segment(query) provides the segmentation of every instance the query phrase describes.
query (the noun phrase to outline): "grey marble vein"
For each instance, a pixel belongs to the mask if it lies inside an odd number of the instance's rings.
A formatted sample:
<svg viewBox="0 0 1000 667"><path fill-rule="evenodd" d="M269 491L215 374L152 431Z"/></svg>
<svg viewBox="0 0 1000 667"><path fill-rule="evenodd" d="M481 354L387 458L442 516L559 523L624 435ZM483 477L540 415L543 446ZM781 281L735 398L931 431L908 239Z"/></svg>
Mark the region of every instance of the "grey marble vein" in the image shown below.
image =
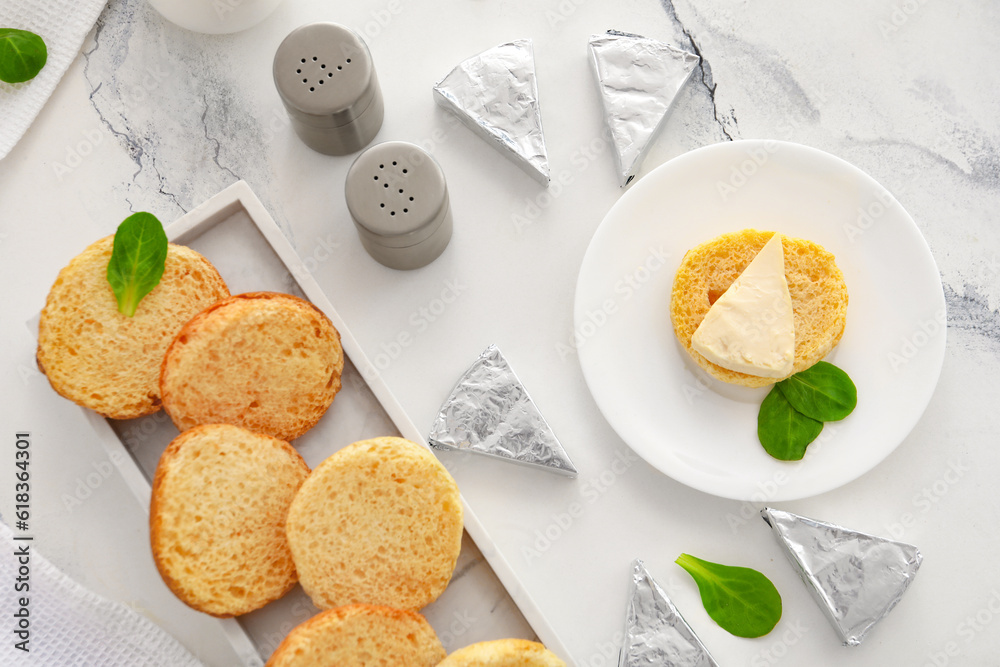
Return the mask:
<svg viewBox="0 0 1000 667"><path fill-rule="evenodd" d="M664 9L668 16L686 40L694 54L698 56L700 73L697 77L709 97L715 122L727 140L731 141L739 138L737 121L734 109L730 108L729 113L720 115L716 94L718 85L714 80L711 65L702 52L701 47L694 37L690 28L686 27L678 15L673 0L661 0Z"/></svg>
<svg viewBox="0 0 1000 667"><path fill-rule="evenodd" d="M995 349L1000 349L1000 311L990 308L988 299L975 285L965 284L961 295L952 286L945 284L944 290L948 313L948 328L973 333L985 339ZM998 273L996 255L990 261L983 263L982 271L991 278L994 283L1000 281Z"/></svg>
<svg viewBox="0 0 1000 667"><path fill-rule="evenodd" d="M955 125L947 134L948 145L941 142L926 144L917 139L886 137L873 137L860 134L852 130L846 130L843 137L853 145L874 149L901 149L924 159L924 164L918 163L915 158L899 162L898 168L913 180L919 176L927 164L931 163L943 166L971 185L992 188L1000 188L1000 137L992 137L984 131L975 131Z"/></svg>
<svg viewBox="0 0 1000 667"><path fill-rule="evenodd" d="M226 37L212 37L185 31L166 21L143 0L112 0L99 19L92 37L83 50L85 80L90 87L89 100L102 126L125 150L136 166L131 181L116 187L117 195L131 205L154 210L167 220L185 213L238 179L247 180L286 232L290 234L266 187L273 177L266 146L264 122L268 118L245 80L249 75L240 67L242 55Z"/></svg>

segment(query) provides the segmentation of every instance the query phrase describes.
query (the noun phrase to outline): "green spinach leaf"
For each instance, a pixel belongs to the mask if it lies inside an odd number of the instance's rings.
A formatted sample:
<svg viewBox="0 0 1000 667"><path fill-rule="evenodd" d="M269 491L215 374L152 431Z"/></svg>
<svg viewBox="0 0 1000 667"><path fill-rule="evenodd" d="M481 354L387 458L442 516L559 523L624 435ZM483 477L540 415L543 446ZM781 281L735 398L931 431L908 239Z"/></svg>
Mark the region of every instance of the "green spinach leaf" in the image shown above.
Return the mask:
<svg viewBox="0 0 1000 667"><path fill-rule="evenodd" d="M710 617L723 629L736 636L750 638L764 636L772 630L781 618L782 610L781 597L774 585L765 575L751 568L728 566L702 560L683 553L675 562L687 571L695 579L705 608Z"/></svg>
<svg viewBox="0 0 1000 667"><path fill-rule="evenodd" d="M160 221L150 213L140 212L130 216L119 225L114 238L112 254L107 269L107 280L111 285L117 301L119 312L129 317L134 316L139 302L159 283L164 271L168 248L168 241Z"/></svg>
<svg viewBox="0 0 1000 667"><path fill-rule="evenodd" d="M30 80L36 76L45 64L47 60L47 48L42 38L38 35L28 31L10 28L0 28L0 80L9 83L17 83Z"/></svg>
<svg viewBox="0 0 1000 667"><path fill-rule="evenodd" d="M846 372L827 362L821 361L810 367L776 384L787 401L797 410L807 416L820 421L837 421L843 419L851 413L857 404L857 388Z"/></svg>
<svg viewBox="0 0 1000 667"><path fill-rule="evenodd" d="M799 412L792 406L776 385L771 390L762 402L758 416L758 437L766 452L776 459L787 461L803 459L807 446L822 432L823 423Z"/></svg>

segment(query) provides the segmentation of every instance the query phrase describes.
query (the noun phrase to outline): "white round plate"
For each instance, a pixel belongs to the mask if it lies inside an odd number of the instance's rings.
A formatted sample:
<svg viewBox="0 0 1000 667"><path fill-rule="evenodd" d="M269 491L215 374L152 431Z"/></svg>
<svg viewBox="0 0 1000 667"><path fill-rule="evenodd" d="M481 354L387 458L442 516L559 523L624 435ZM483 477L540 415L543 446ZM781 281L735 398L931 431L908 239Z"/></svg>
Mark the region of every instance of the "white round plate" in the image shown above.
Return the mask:
<svg viewBox="0 0 1000 667"><path fill-rule="evenodd" d="M938 271L928 246L911 218L889 193L871 177L845 161L815 149L780 141L744 141L712 145L684 154L650 172L613 206L596 232L585 255L578 280L575 301L575 339L585 379L603 415L621 438L654 468L691 487L721 497L762 502L802 498L838 488L873 468L902 442L925 410L939 377L945 350L945 301ZM828 424L800 462L781 462L770 457L760 446L756 433L757 410L768 389L748 389L715 381L690 360L673 333L668 307L674 274L686 250L718 235L746 228L773 230L814 241L832 252L844 275L850 299L844 337L827 359L846 371L858 387L858 407L846 420Z"/></svg>

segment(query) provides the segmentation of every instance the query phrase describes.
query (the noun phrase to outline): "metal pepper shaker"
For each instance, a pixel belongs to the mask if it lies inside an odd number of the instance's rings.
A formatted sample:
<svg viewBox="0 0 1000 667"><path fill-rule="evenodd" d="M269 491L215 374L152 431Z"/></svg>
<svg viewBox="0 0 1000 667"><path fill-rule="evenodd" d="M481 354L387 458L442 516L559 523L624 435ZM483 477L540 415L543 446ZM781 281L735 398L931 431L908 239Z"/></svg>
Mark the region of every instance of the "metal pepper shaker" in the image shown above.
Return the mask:
<svg viewBox="0 0 1000 667"><path fill-rule="evenodd" d="M384 112L383 99L370 53L366 44L357 33L339 24L321 22L304 25L291 32L279 45L273 61L273 76L278 93L290 117L293 128L304 143L314 150L329 155L346 155L360 150L371 142L381 127Z"/></svg>
<svg viewBox="0 0 1000 667"><path fill-rule="evenodd" d="M444 173L432 156L418 146L407 142L393 141L378 144L366 150L353 163L346 178L345 189L347 205L363 245L372 257L384 265L396 269L415 269L426 265L439 256L448 245L452 232L452 216Z"/></svg>

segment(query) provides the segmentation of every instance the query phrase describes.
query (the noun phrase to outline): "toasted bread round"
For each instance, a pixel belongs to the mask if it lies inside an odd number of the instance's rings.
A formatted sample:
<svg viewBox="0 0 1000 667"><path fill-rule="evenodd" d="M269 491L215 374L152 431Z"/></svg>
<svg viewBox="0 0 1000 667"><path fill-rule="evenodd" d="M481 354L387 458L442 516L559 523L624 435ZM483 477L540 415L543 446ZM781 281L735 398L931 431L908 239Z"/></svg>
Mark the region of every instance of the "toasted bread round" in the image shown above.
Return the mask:
<svg viewBox="0 0 1000 667"><path fill-rule="evenodd" d="M417 610L436 599L446 587L453 572L461 546L463 512L457 484L441 463L426 449L401 437L384 437L350 444L318 465L300 489L288 513L287 536L303 588L318 607L328 608L357 603L384 605L400 609Z"/></svg>
<svg viewBox="0 0 1000 667"><path fill-rule="evenodd" d="M382 606L364 605L348 605L324 611L294 628L274 652L267 663L267 667L366 667L383 666L436 667L445 656L445 651L433 629L420 614Z"/></svg>
<svg viewBox="0 0 1000 667"><path fill-rule="evenodd" d="M49 293L40 317L37 356L38 365L58 394L107 417L128 419L156 412L160 407L159 371L164 352L177 333L191 317L218 300L230 296L222 277L208 260L189 248L170 243L161 282L141 300L133 318L120 314L111 284L107 281L107 266L112 253L114 236L109 236L90 245L61 270Z"/></svg>
<svg viewBox="0 0 1000 667"><path fill-rule="evenodd" d="M445 659L437 667L565 667L566 663L539 643L521 639L502 639L472 644L454 652Z"/></svg>
<svg viewBox="0 0 1000 667"><path fill-rule="evenodd" d="M691 339L715 300L724 293L754 258L775 232L748 229L722 235L687 251L676 274L672 290L670 312L676 336L691 358L712 376L728 383L752 387L759 387L773 384L781 379L754 376L726 369L713 363L692 348ZM782 236L786 279L793 307L795 335L795 356L792 374L805 370L826 356L840 340L845 328L848 300L846 284L833 255L817 244L807 240Z"/></svg>
<svg viewBox="0 0 1000 667"><path fill-rule="evenodd" d="M163 452L154 475L150 513L151 546L157 568L170 589L189 606L220 618L247 613L285 594L298 580L285 534L285 519L294 495L309 474L309 467L289 443L227 424L197 426L179 435Z"/></svg>
<svg viewBox="0 0 1000 667"><path fill-rule="evenodd" d="M310 303L292 295L269 292L257 292L236 295L214 304L191 319L171 343L162 361L160 389L164 407L178 429L182 431L199 424L230 423L285 440L297 438L315 425L329 407L340 388L344 357L339 334L325 314Z"/></svg>

